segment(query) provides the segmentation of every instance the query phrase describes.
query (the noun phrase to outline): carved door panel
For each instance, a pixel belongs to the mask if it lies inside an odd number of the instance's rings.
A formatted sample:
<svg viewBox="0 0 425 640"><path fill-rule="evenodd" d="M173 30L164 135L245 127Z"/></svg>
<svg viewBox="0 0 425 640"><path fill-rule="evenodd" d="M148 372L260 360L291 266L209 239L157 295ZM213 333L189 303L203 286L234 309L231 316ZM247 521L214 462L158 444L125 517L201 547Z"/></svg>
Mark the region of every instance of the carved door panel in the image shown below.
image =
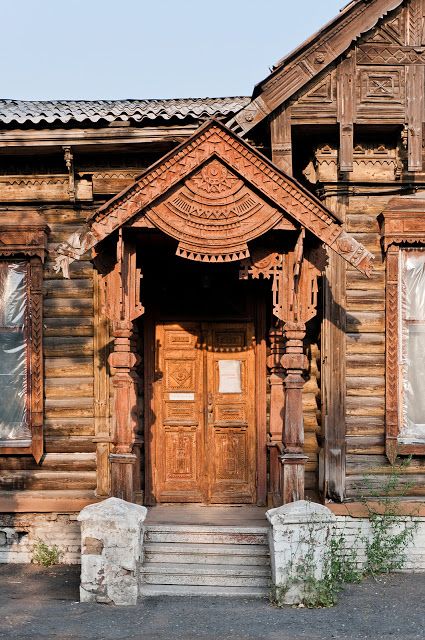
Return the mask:
<svg viewBox="0 0 425 640"><path fill-rule="evenodd" d="M254 503L256 498L256 455L255 408L254 404L255 394L254 328L252 324L242 323L240 324L215 324L209 326L207 344L207 431L206 438L209 470L208 501L212 503Z"/></svg>
<svg viewBox="0 0 425 640"><path fill-rule="evenodd" d="M203 472L204 442L204 420L203 401L204 395L203 356L200 338L201 328L199 324L169 325L157 325L156 334L155 400L154 404L155 422L153 435L155 452L153 469L155 498L157 502L203 502L205 493Z"/></svg>
<svg viewBox="0 0 425 640"><path fill-rule="evenodd" d="M151 447L153 462L153 491L156 502L251 503L256 501L255 413L254 409L255 387L255 362L253 340L253 326L247 323L229 324L182 323L158 325L156 329L156 354L154 392L154 421Z"/></svg>

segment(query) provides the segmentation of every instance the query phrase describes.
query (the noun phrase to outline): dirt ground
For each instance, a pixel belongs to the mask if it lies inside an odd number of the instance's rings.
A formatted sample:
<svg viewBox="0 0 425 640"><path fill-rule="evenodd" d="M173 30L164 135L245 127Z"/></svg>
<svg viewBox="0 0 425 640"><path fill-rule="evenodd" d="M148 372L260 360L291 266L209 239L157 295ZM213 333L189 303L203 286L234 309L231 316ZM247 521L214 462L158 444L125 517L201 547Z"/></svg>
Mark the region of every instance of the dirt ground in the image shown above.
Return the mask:
<svg viewBox="0 0 425 640"><path fill-rule="evenodd" d="M288 608L278 609L271 606L267 600L190 597L155 597L144 599L136 607L119 607L82 604L78 602L79 567L60 566L48 569L30 565L0 565L0 640L7 640L54 640L248 640L326 640L336 638L340 640L387 639L396 638L400 640L425 639L425 575L399 575L348 587L341 597L337 606L331 609L313 610Z"/></svg>

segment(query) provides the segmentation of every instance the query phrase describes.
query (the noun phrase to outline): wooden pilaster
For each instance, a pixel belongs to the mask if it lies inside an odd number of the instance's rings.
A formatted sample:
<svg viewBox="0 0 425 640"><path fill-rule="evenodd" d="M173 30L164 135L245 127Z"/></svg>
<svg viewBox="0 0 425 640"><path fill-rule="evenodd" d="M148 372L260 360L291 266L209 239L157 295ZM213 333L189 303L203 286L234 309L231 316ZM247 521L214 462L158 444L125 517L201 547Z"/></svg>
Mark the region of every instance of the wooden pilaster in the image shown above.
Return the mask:
<svg viewBox="0 0 425 640"><path fill-rule="evenodd" d="M283 380L284 380L284 371L281 361L284 351L284 340L283 327L280 321L276 326L272 328L269 334L270 346L270 353L267 362L270 373L269 379L270 387L269 450L270 448L270 463L269 500L273 507L281 506L282 487L281 486L281 465L279 457L281 448L284 416L285 397Z"/></svg>
<svg viewBox="0 0 425 640"><path fill-rule="evenodd" d="M102 276L95 271L94 276L94 394L94 411L96 454L97 484L96 489L96 495L100 497L110 495L111 486L109 456L111 452L112 437L110 432L109 407L109 377L107 369L107 362L109 351L109 327L104 308L105 304L102 298Z"/></svg>
<svg viewBox="0 0 425 640"><path fill-rule="evenodd" d="M110 365L115 370L112 381L114 392L115 423L114 444L114 452L110 454L111 470L112 495L131 502L134 497L134 466L138 458L133 451L138 427L137 394L137 375L134 369L140 360L135 352L133 328L132 322L124 320L113 322L114 349L109 358Z"/></svg>
<svg viewBox="0 0 425 640"><path fill-rule="evenodd" d="M355 108L356 101L355 90L356 67L355 62L355 53L351 52L341 62L338 68L337 75L338 99L338 121L340 125L340 147L339 168L341 172L353 172L354 134Z"/></svg>
<svg viewBox="0 0 425 640"><path fill-rule="evenodd" d="M308 457L304 453L304 428L302 398L302 393L305 381L302 375L308 366L307 358L304 354L303 342L306 332L305 324L288 322L284 327L285 343L284 354L281 360L283 368L287 371L284 379L285 397L284 426L283 433L282 476L283 502L287 503L304 499L304 487L305 467Z"/></svg>
<svg viewBox="0 0 425 640"><path fill-rule="evenodd" d="M275 114L271 117L270 125L271 133L271 137L272 159L275 165L291 176L293 172L292 161L292 143L291 120L291 113L290 106L282 109L278 109Z"/></svg>

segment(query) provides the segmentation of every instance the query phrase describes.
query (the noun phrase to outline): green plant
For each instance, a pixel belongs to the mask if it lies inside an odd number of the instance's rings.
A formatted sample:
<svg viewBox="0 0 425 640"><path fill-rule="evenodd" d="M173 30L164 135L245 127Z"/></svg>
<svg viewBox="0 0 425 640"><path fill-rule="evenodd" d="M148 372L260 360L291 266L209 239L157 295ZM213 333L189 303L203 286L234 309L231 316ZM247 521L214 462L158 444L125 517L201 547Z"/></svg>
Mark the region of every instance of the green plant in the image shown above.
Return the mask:
<svg viewBox="0 0 425 640"><path fill-rule="evenodd" d="M345 536L342 532L336 532L335 529L331 532L325 553L323 577L319 579L317 577L315 533L317 529L314 524L310 523L307 530L308 532L305 538L301 539L299 544L305 545L306 551L302 559L294 566L290 566L288 573L292 576L286 585L279 586L274 588L271 595L271 601L276 606L283 608L287 591L293 587L299 587L303 595L301 605L308 608L327 608L335 605L340 592L346 583L361 582L361 573L357 568L357 554L355 550L347 548Z"/></svg>
<svg viewBox="0 0 425 640"><path fill-rule="evenodd" d="M359 559L357 551L349 544L345 533L334 528L329 537L325 553L323 578L317 579L315 534L318 526L312 522L307 525L307 534L300 542L306 550L302 558L295 566L291 564L287 574L291 576L286 585L275 587L271 595L272 604L280 607L284 605L286 595L291 588L298 587L302 594L301 606L311 608L330 607L335 605L339 594L347 583L360 583L364 576L375 577L402 569L405 565L407 548L413 538L419 522L402 514L399 500L408 493L411 483L401 483L401 477L410 463L409 458L392 467L385 484L377 490L373 489L370 478L364 478L368 491L368 496L362 496L361 500L367 511L370 527L369 534L359 537L365 551L365 560L363 568L359 568Z"/></svg>
<svg viewBox="0 0 425 640"><path fill-rule="evenodd" d="M368 498L362 497L362 501L367 510L371 530L369 536L363 536L366 560L364 570L365 575L375 577L402 569L405 564L407 547L412 540L419 523L403 516L400 509L400 498L406 495L412 484L408 483L401 485L400 479L403 472L410 464L412 459L408 458L397 465L393 465L389 476L382 488L378 491L374 490L368 478L366 483L369 487Z"/></svg>
<svg viewBox="0 0 425 640"><path fill-rule="evenodd" d="M54 565L59 563L61 553L56 544L50 547L44 542L38 539L34 546L33 551L33 562L47 567Z"/></svg>

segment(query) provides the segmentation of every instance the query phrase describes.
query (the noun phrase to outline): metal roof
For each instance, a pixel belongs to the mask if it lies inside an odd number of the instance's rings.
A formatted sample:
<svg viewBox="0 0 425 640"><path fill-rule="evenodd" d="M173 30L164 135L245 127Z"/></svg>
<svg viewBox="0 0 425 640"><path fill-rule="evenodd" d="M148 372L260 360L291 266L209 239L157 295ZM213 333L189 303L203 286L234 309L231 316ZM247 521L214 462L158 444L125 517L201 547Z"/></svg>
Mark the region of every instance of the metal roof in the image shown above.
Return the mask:
<svg viewBox="0 0 425 640"><path fill-rule="evenodd" d="M61 123L90 121L94 123L101 121L113 122L117 120L139 122L158 119L168 120L172 118L184 119L232 115L236 113L250 102L250 97L226 97L222 98L153 99L141 100L97 100L93 101L79 100L29 101L5 99L0 100L0 122L8 124L14 122L18 124L30 123L37 124L42 122L49 123Z"/></svg>

